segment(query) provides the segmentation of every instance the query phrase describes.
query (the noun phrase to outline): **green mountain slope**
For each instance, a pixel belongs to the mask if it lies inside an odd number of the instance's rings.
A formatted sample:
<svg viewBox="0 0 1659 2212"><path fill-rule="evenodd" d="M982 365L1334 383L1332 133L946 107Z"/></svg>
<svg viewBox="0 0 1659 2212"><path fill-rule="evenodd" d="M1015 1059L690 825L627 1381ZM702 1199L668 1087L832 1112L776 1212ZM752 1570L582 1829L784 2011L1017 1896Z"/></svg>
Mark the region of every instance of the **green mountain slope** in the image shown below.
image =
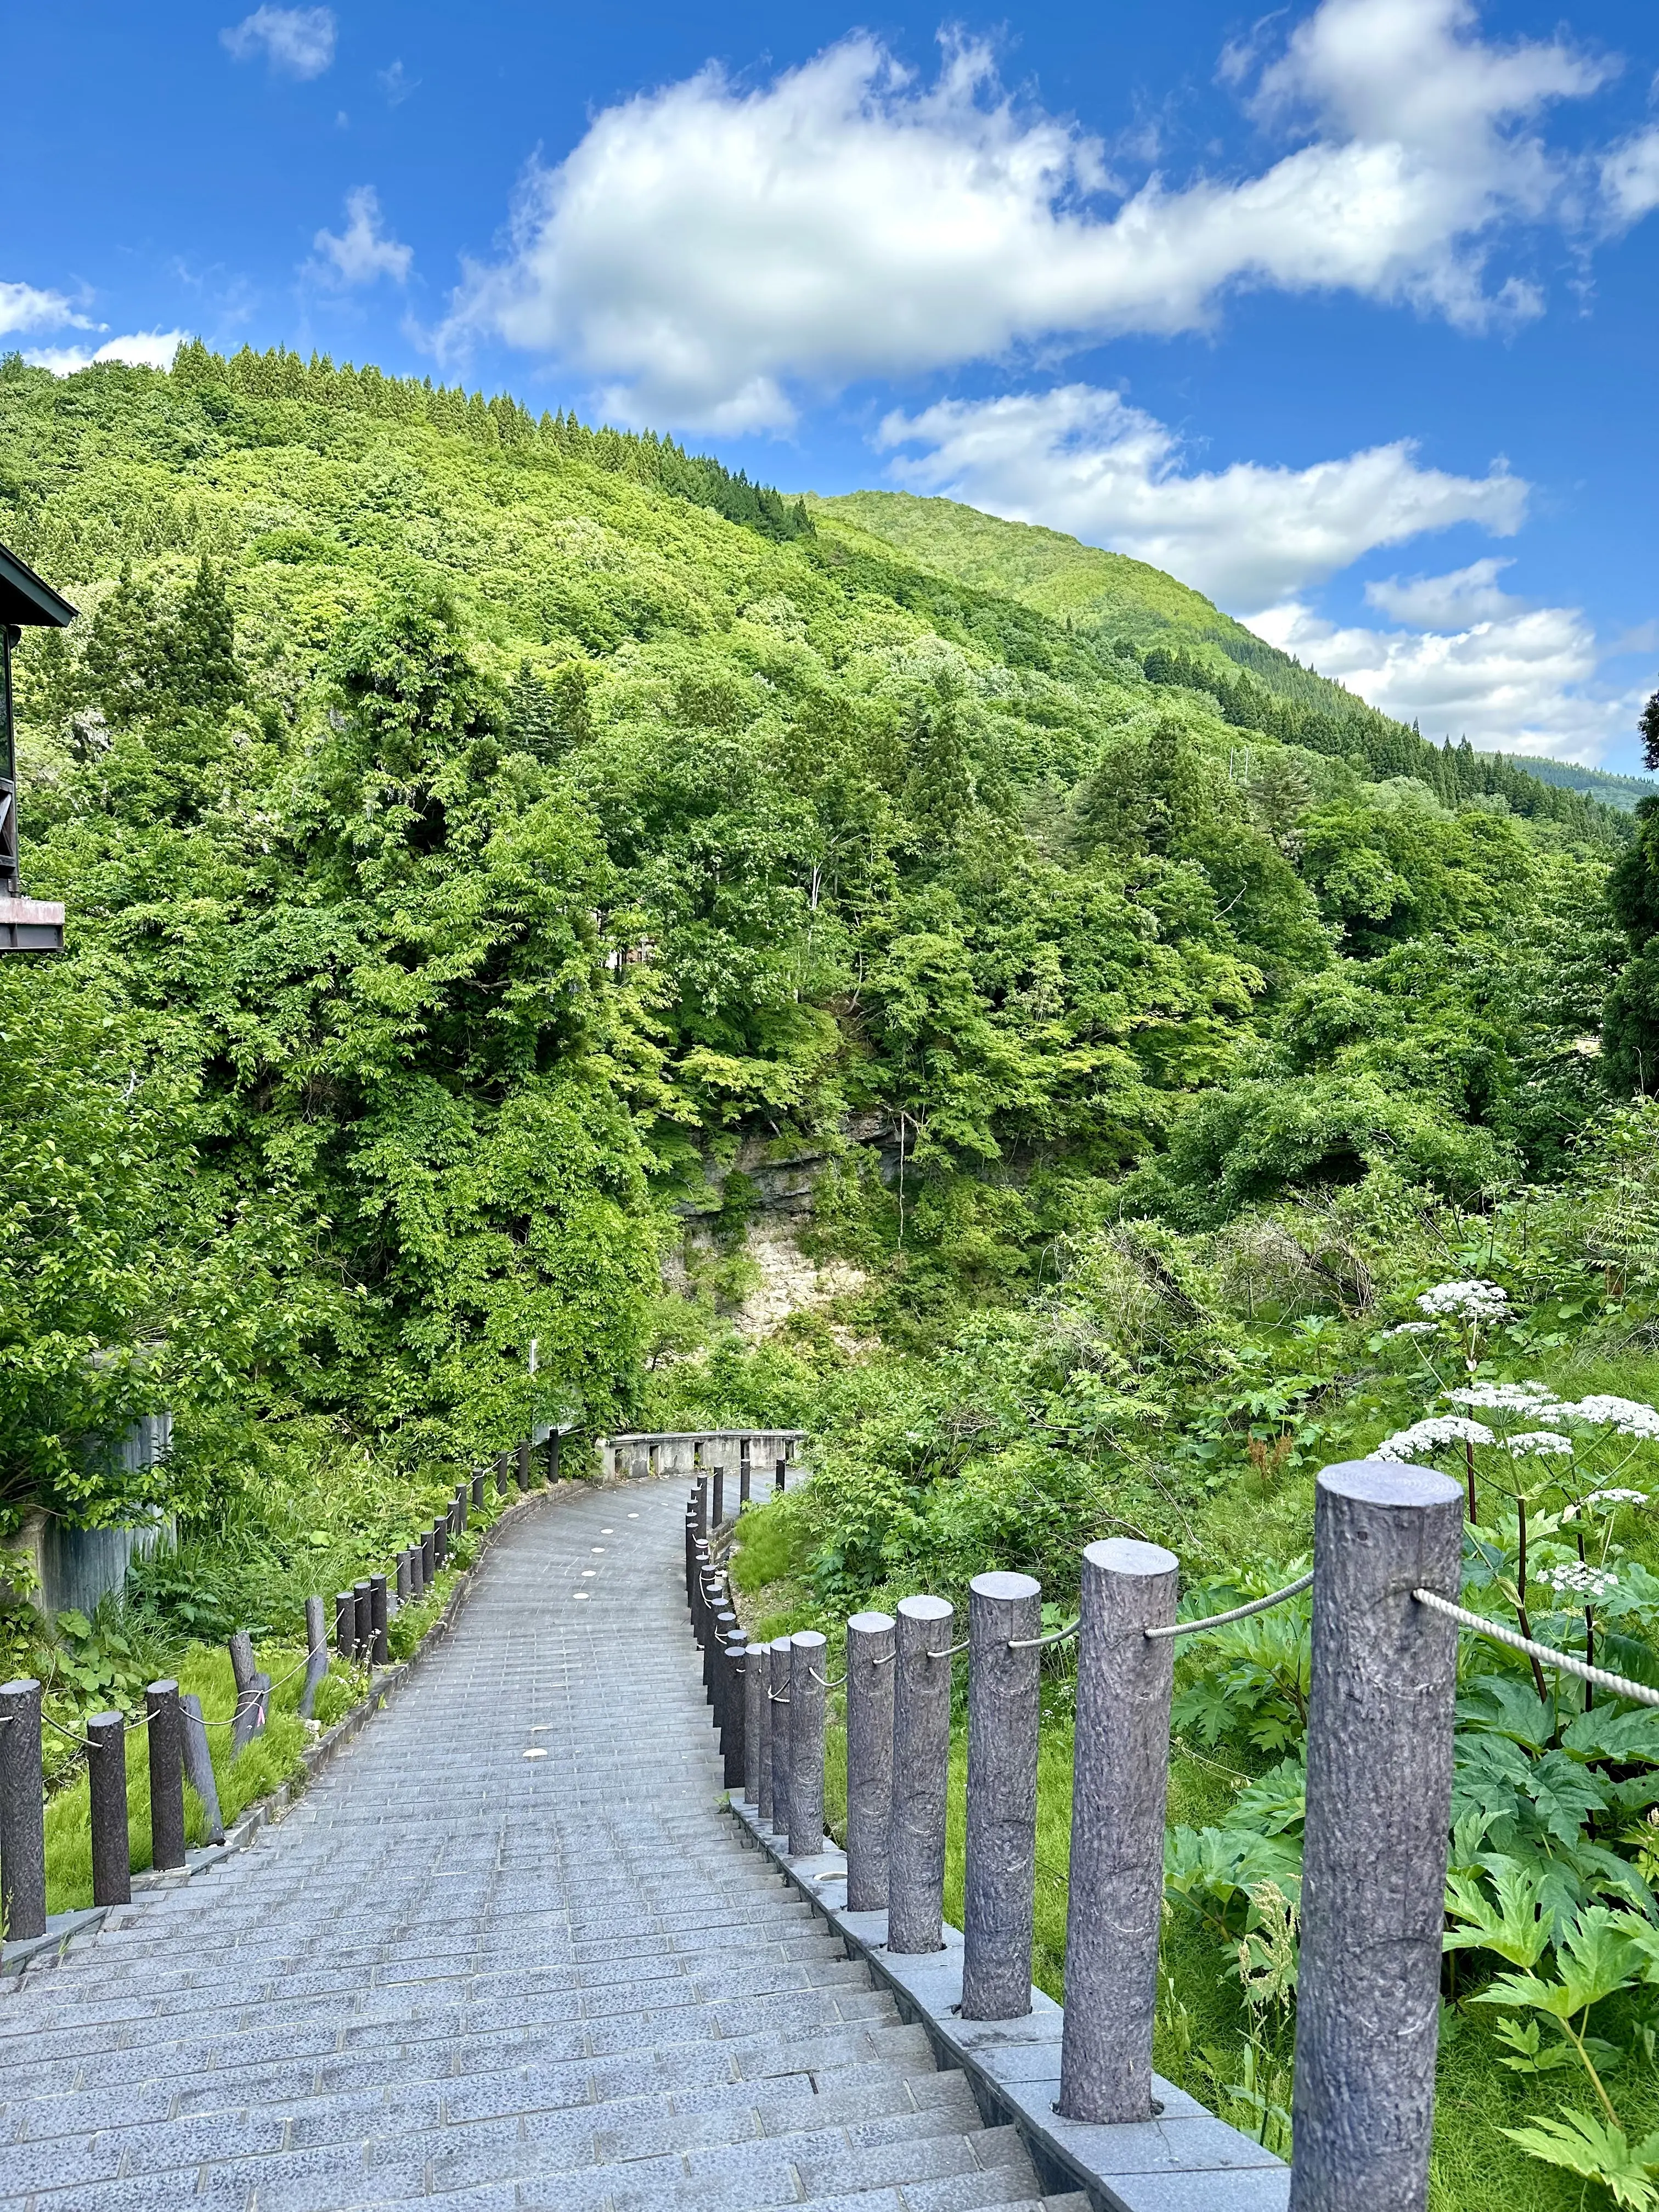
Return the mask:
<svg viewBox="0 0 1659 2212"><path fill-rule="evenodd" d="M1045 528L1003 520L950 500L868 490L806 504L819 517L902 550L908 557L985 591L1007 593L1055 618L1132 646L1145 665L1148 653L1183 654L1199 675L1215 672L1230 690L1240 668L1276 698L1361 732L1363 747L1382 772L1422 774L1415 733L1371 709L1346 690L1259 638L1198 592L1150 565ZM1526 757L1474 754L1482 768L1462 786L1516 795L1514 772L1628 811L1655 786L1649 779L1616 777Z"/></svg>

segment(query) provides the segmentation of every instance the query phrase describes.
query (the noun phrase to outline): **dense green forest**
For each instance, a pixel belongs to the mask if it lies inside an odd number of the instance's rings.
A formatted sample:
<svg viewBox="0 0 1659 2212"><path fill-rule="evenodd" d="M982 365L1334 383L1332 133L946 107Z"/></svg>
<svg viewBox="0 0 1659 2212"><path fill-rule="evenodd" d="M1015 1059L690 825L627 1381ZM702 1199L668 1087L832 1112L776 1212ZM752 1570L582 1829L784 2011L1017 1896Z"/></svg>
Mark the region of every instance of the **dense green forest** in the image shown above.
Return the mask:
<svg viewBox="0 0 1659 2212"><path fill-rule="evenodd" d="M67 956L0 969L0 1510L99 1523L154 1502L178 1516L183 1540L140 1576L133 1603L160 1628L291 1627L319 1565L384 1555L470 1465L543 1419L798 1421L816 1434L817 1480L754 1522L743 1569L761 1612L832 1622L868 1595L1029 1565L1064 1608L1088 1536L1133 1527L1180 1552L1194 1594L1272 1589L1306 1553L1313 1472L1445 1407L1447 1390L1535 1382L1527 1409L1580 1439L1577 1490L1490 1423L1471 1583L1484 1603L1659 1683L1638 1487L1647 1435L1583 1408L1642 1395L1659 1346L1659 1191L1648 1071L1659 1062L1659 819L1406 729L1258 641L1158 571L936 501L790 499L672 445L327 362L186 347L169 374L109 364L66 378L0 362L0 536L82 609L70 633L31 633L17 657L27 878L69 908ZM1279 1613L1184 1663L1163 2063L1232 2112L1277 2128L1291 1999L1238 1984L1237 1946L1282 1938L1295 1898L1305 1617ZM1659 1737L1640 1714L1588 1732L1501 1654L1470 1662L1461 1874L1471 1928L1524 1877L1562 1962L1596 1911L1659 1921L1649 1881ZM1579 2192L1499 2135L1567 2093L1472 2003L1447 2030L1445 2204L1577 2204ZM799 1240L847 1286L758 1342L740 1326L768 1171L805 1161L815 1188ZM1632 2139L1659 2117L1645 1987L1633 1952L1596 2025L1627 2054L1617 2097ZM179 1442L161 1491L120 1474L96 1440L166 1405ZM1500 1285L1486 1324L1416 1301L1471 1279ZM1534 1589L1515 1576L1516 1501L1533 1484ZM663 1269L696 1220L691 1271Z"/></svg>

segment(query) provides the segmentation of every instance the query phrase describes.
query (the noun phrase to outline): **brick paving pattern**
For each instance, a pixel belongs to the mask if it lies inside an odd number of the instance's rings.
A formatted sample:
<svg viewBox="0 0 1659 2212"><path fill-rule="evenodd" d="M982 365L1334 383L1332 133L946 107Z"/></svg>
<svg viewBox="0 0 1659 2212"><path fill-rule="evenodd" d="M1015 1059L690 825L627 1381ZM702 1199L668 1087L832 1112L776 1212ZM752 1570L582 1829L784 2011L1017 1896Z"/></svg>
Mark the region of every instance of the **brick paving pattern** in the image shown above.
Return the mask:
<svg viewBox="0 0 1659 2212"><path fill-rule="evenodd" d="M720 1812L720 1774L683 1602L682 1486L639 1483L547 1506L502 1534L453 1635L280 1826L206 1876L146 1894L55 1965L35 1964L0 2002L0 2212L329 2212L419 2203L472 2212L752 2212L787 2204L822 2212L1085 2212L1083 2197L1043 2198L1012 2130L983 2127L961 2075L935 2071L921 2030L907 2026Z"/></svg>

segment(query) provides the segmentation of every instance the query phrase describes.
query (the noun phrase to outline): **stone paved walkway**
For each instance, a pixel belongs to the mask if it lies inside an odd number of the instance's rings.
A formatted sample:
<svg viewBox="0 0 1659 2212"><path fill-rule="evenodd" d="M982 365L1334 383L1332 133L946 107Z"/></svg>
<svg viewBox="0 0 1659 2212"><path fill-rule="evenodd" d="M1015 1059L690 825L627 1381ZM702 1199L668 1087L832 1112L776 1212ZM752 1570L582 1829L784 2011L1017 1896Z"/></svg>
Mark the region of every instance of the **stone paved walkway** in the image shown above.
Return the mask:
<svg viewBox="0 0 1659 2212"><path fill-rule="evenodd" d="M472 2211L745 2212L787 2203L821 2212L1037 2212L1043 2202L1012 2130L982 2128L961 2076L934 2072L921 2030L907 2027L720 1810L720 1777L684 1607L681 1486L636 1483L527 1514L491 1551L455 1632L283 1824L207 1876L143 1897L56 1966L35 1966L0 2003L0 2206L3 2212L326 2212L421 2202Z"/></svg>

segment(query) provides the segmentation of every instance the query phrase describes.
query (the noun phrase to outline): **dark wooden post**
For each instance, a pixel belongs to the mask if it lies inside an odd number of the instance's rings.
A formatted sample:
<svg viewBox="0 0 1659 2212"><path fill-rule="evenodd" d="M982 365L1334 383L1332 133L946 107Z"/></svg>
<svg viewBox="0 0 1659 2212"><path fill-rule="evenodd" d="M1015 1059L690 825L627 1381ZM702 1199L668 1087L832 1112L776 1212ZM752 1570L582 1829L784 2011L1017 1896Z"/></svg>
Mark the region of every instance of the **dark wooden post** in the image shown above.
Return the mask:
<svg viewBox="0 0 1659 2212"><path fill-rule="evenodd" d="M127 1904L131 1898L125 1720L120 1713L106 1712L89 1717L87 1724L94 1903L100 1907Z"/></svg>
<svg viewBox="0 0 1659 2212"><path fill-rule="evenodd" d="M177 1680L165 1679L149 1684L146 1692L153 1866L163 1870L181 1869L186 1865L185 1824L182 1722Z"/></svg>
<svg viewBox="0 0 1659 2212"><path fill-rule="evenodd" d="M6 1936L12 1940L44 1935L46 1923L40 1682L32 1678L18 1678L0 1687L0 1904L3 1908Z"/></svg>

